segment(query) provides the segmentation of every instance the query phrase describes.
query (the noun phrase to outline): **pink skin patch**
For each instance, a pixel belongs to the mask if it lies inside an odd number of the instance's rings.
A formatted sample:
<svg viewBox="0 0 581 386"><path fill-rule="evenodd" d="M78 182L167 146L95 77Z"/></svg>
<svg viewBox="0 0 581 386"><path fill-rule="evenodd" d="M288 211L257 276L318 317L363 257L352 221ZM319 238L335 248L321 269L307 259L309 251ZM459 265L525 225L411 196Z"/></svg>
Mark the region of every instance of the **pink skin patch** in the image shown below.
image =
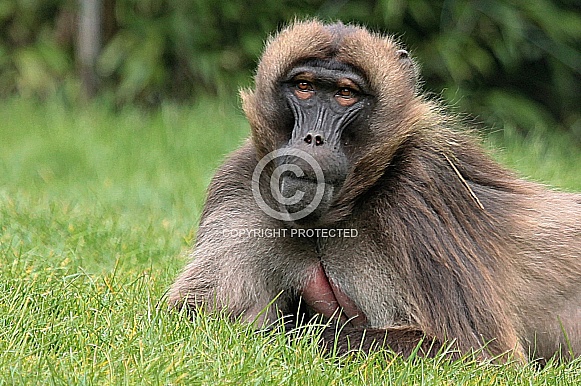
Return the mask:
<svg viewBox="0 0 581 386"><path fill-rule="evenodd" d="M352 326L361 326L366 324L367 320L364 314L358 308L352 300L340 290L338 286L329 280L322 266L319 264L310 278L302 290L301 294L303 299L312 310L330 319L340 315L340 321L344 323L349 321Z"/></svg>

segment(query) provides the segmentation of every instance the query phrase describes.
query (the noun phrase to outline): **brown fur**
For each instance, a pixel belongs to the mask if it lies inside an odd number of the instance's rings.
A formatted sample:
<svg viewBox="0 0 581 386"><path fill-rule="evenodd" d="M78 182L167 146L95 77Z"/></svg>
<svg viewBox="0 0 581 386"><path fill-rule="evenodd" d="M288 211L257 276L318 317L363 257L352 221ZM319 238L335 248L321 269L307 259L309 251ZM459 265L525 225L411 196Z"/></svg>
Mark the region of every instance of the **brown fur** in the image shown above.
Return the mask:
<svg viewBox="0 0 581 386"><path fill-rule="evenodd" d="M416 65L410 60L398 60L399 45L391 38L375 35L362 28L308 21L293 24L269 41L256 73L255 89L242 92L243 107L252 129L252 138L220 167L210 187L191 261L170 289L169 303L193 309L200 306L261 322L276 319L278 310L286 314L295 310L298 289L304 284L309 267L321 261L329 275L367 316L367 327L373 336L392 335L386 345L407 354L425 333L441 342L454 339L461 353L485 346L488 356L512 351L518 359L547 358L556 355L581 355L581 195L557 192L517 178L494 162L451 116L418 92L415 79ZM365 143L358 145L347 179L325 218L325 225L358 230L358 237L314 241L292 238L224 237L224 229L250 229L282 228L281 223L258 210L251 191L251 175L259 159L288 141L272 129L281 124L276 81L303 58L335 58L360 70L367 78L377 98Z"/></svg>

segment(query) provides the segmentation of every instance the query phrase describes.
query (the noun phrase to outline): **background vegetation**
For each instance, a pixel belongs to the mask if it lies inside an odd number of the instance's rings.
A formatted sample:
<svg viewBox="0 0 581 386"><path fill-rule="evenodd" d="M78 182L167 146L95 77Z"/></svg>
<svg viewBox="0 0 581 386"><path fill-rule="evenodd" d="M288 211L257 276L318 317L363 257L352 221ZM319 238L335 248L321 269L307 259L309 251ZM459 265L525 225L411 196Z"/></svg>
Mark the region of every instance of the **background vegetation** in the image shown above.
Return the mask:
<svg viewBox="0 0 581 386"><path fill-rule="evenodd" d="M509 122L524 132L531 130L549 131L557 129L570 132L581 144L581 9L578 0L479 0L338 0L263 1L151 0L102 0L102 47L96 65L101 93L109 95L118 105L133 102L156 105L169 98L190 101L210 93L223 97L235 94L237 87L249 83L265 38L295 17L318 17L324 20L339 20L364 24L377 31L394 33L402 39L422 65L426 88L489 124L500 125ZM75 55L78 2L73 0L3 0L0 4L0 95L33 95L44 97L58 93L71 102L79 96L78 63Z"/></svg>

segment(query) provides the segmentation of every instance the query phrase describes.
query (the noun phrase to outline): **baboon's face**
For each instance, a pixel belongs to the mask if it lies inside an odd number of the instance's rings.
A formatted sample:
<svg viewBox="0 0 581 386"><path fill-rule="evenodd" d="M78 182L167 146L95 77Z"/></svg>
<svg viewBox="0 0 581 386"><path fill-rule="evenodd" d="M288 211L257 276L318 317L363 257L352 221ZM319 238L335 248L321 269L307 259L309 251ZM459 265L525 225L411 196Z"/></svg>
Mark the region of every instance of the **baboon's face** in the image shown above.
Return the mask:
<svg viewBox="0 0 581 386"><path fill-rule="evenodd" d="M292 214L301 211L312 202L318 190L322 194L322 198L312 214L296 222L308 224L315 222L326 212L339 191L354 160L353 149L360 147L368 130L368 122L374 99L363 75L350 66L332 59L328 60L315 59L305 61L293 67L280 82L280 90L283 96L281 109L286 109L287 123L283 126L287 129L288 142L284 148L285 151L299 150L308 153L320 168L323 178L316 173L311 162L300 156L288 155L279 159L279 166L294 167L296 171L282 173L280 180L280 190L284 198L297 197L298 193L302 198L283 205L283 209Z"/></svg>

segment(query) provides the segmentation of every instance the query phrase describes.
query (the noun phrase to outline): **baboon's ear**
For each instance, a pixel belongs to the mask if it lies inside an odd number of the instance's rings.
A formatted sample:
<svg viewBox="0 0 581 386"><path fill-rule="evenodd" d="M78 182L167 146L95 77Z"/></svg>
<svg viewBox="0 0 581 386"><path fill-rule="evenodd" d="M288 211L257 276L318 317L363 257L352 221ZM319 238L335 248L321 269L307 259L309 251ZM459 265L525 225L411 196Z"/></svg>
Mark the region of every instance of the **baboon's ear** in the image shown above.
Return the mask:
<svg viewBox="0 0 581 386"><path fill-rule="evenodd" d="M410 62L411 62L411 59L407 50L403 49L400 49L396 51L397 58L403 63Z"/></svg>
<svg viewBox="0 0 581 386"><path fill-rule="evenodd" d="M395 53L398 60L401 66L401 68L405 70L408 75L409 82L415 91L418 91L419 77L419 69L417 64L413 60L410 56L409 52L404 49L398 49Z"/></svg>

